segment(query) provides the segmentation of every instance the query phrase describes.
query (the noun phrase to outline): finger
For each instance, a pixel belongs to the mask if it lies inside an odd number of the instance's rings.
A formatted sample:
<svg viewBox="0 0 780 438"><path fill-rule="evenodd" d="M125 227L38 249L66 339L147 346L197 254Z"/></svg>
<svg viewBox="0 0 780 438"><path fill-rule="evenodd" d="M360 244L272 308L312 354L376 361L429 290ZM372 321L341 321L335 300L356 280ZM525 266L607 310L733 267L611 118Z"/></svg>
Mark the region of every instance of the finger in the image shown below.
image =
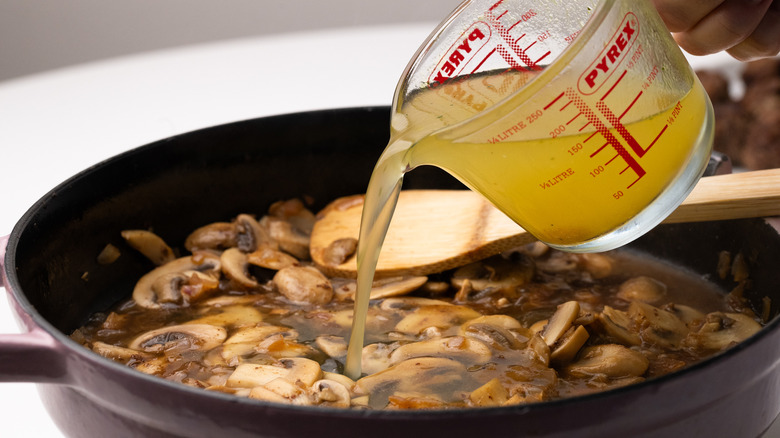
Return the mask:
<svg viewBox="0 0 780 438"><path fill-rule="evenodd" d="M725 0L703 0L697 1L681 0L653 0L654 5L670 32L683 32L693 27L722 4Z"/></svg>
<svg viewBox="0 0 780 438"><path fill-rule="evenodd" d="M749 37L727 51L730 55L739 60L744 61L748 61L766 57L774 56L780 53L780 0L774 0L758 26Z"/></svg>
<svg viewBox="0 0 780 438"><path fill-rule="evenodd" d="M695 25L686 31L675 35L675 39L682 48L694 55L705 55L732 48L743 41L755 31L773 0L748 1L742 0L726 0L719 6Z"/></svg>

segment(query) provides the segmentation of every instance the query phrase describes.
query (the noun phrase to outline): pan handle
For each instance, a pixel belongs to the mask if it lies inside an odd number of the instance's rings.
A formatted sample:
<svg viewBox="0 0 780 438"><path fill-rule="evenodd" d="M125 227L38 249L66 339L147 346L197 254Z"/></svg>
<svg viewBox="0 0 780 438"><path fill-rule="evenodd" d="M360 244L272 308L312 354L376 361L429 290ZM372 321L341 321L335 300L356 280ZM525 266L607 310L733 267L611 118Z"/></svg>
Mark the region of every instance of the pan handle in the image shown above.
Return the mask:
<svg viewBox="0 0 780 438"><path fill-rule="evenodd" d="M66 371L65 354L60 351L59 344L53 337L38 327L33 327L30 332L19 334L0 334L0 382L67 383L68 375ZM0 236L0 287L5 287L10 305L19 317L24 320L26 316L11 295L5 272L5 258L8 236Z"/></svg>

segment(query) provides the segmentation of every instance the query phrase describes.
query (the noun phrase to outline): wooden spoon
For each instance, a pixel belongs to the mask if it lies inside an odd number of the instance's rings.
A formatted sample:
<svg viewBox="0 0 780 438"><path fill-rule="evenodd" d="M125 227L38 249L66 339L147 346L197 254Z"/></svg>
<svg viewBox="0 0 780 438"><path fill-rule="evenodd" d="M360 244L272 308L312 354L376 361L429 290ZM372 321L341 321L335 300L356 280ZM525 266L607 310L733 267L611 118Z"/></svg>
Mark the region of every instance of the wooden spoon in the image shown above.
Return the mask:
<svg viewBox="0 0 780 438"><path fill-rule="evenodd" d="M378 276L405 275L425 275L457 267L535 241L533 237L478 194L468 190L411 190L402 192L380 255L376 272ZM771 169L702 178L688 197L664 222L669 223L707 221L780 215L780 169ZM328 245L337 240L347 238L358 239L363 195L337 199L319 214L312 233L310 246L312 259L327 274L335 276L356 277L356 258L352 256L342 264L327 263Z"/></svg>

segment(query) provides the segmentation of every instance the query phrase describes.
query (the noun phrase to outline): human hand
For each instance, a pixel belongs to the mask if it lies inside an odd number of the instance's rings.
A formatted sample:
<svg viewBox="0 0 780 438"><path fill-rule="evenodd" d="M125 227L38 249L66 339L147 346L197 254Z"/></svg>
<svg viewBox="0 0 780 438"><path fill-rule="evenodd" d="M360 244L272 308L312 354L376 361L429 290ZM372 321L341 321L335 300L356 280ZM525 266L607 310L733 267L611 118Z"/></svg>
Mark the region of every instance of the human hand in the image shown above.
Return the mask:
<svg viewBox="0 0 780 438"><path fill-rule="evenodd" d="M694 55L705 55L725 50L736 59L746 61L777 55L780 50L780 0L652 0L656 8L677 42L686 51Z"/></svg>

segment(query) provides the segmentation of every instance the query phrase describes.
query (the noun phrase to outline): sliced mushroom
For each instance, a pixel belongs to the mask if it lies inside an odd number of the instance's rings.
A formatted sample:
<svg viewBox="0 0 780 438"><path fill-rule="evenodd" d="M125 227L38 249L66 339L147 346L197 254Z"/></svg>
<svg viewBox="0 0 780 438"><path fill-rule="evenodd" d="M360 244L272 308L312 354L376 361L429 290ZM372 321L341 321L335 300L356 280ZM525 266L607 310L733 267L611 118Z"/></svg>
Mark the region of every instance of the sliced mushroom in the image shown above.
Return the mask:
<svg viewBox="0 0 780 438"><path fill-rule="evenodd" d="M399 347L398 343L387 344L383 343L373 343L365 346L362 350L361 360L362 366L362 370L364 374L371 375L384 370L391 366L391 361L390 356L395 349Z"/></svg>
<svg viewBox="0 0 780 438"><path fill-rule="evenodd" d="M414 342L402 345L393 351L390 356L390 360L391 366L406 360L418 357L445 357L457 360L468 366L487 363L491 358L492 353L489 347L480 341L461 336L450 336L452 337L439 338L422 341Z"/></svg>
<svg viewBox="0 0 780 438"><path fill-rule="evenodd" d="M370 296L370 300L375 300L403 296L415 291L427 283L427 277L423 276L408 276L406 277L389 277L377 279L373 281ZM332 282L334 288L334 292L340 301L349 300L353 300L357 289L357 282L353 279L333 279Z"/></svg>
<svg viewBox="0 0 780 438"><path fill-rule="evenodd" d="M347 342L342 336L328 335L320 335L315 340L315 344L320 350L331 358L340 359L346 358L347 348Z"/></svg>
<svg viewBox="0 0 780 438"><path fill-rule="evenodd" d="M479 340L494 349L500 350L509 349L520 349L525 347L527 343L533 335L529 330L524 328L516 319L506 315L484 315L466 322L460 326L459 333L464 336Z"/></svg>
<svg viewBox="0 0 780 438"><path fill-rule="evenodd" d="M195 270L203 272L212 272L220 268L219 257L213 254L204 252L199 252L187 257L183 257L172 261L156 268L145 275L137 282L133 292L133 298L138 305L147 308L156 309L162 306L152 286L158 278L167 274Z"/></svg>
<svg viewBox="0 0 780 438"><path fill-rule="evenodd" d="M632 318L639 329L639 335L643 341L652 345L660 346L672 350L679 349L683 340L687 335L689 331L687 326L674 314L640 301L633 301L629 307L628 312L628 316Z"/></svg>
<svg viewBox="0 0 780 438"><path fill-rule="evenodd" d="M299 357L282 359L279 361L289 370L289 374L285 378L293 383L300 382L307 387L310 387L316 381L322 378L322 371L318 362L310 359Z"/></svg>
<svg viewBox="0 0 780 438"><path fill-rule="evenodd" d="M241 286L248 288L253 288L259 286L256 280L249 277L248 270L248 264L247 255L238 248L229 248L223 252L220 258L222 270L226 277L234 281Z"/></svg>
<svg viewBox="0 0 780 438"><path fill-rule="evenodd" d="M551 350L539 333L532 336L527 345L527 351L531 352L536 360L546 366L548 366L550 362Z"/></svg>
<svg viewBox="0 0 780 438"><path fill-rule="evenodd" d="M441 300L419 297L396 297L383 300L380 305L380 309L386 311L404 311L413 310L420 307L427 306L453 306L453 304Z"/></svg>
<svg viewBox="0 0 780 438"><path fill-rule="evenodd" d="M264 385L278 378L282 378L293 384L299 382L305 387L310 387L313 383L321 378L322 372L318 363L312 360L304 358L284 358L273 364L257 364L245 363L238 365L227 381L227 386L234 387L252 388Z"/></svg>
<svg viewBox="0 0 780 438"><path fill-rule="evenodd" d="M474 289L469 279L463 279L459 287L459 288L454 297L454 302L459 303L467 303Z"/></svg>
<svg viewBox="0 0 780 438"><path fill-rule="evenodd" d="M178 303L187 304L201 299L218 290L219 282L215 277L198 271L189 270L181 272L174 272L160 276L152 284L152 289L156 295L158 303Z"/></svg>
<svg viewBox="0 0 780 438"><path fill-rule="evenodd" d="M645 356L638 352L617 344L605 344L583 348L577 360L564 368L566 373L575 377L589 377L599 375L604 375L611 379L642 376L649 366L649 361Z"/></svg>
<svg viewBox="0 0 780 438"><path fill-rule="evenodd" d="M396 392L405 392L416 391L423 392L434 391L437 386L449 385L463 378L466 374L466 367L459 362L451 359L435 357L422 357L407 360L399 363L383 371L363 377L356 382L355 391L358 395L371 394L380 387L385 391Z"/></svg>
<svg viewBox="0 0 780 438"><path fill-rule="evenodd" d="M473 391L469 395L469 399L473 405L482 407L493 406L500 406L505 404L509 399L509 394L506 388L501 383L498 378L494 378Z"/></svg>
<svg viewBox="0 0 780 438"><path fill-rule="evenodd" d="M330 243L324 250L322 254L322 259L324 263L330 266L337 266L342 264L355 254L357 247L357 239L349 237L351 238L344 238L338 239Z"/></svg>
<svg viewBox="0 0 780 438"><path fill-rule="evenodd" d="M281 365L243 363L238 365L228 379L226 384L228 387L251 388L261 386L275 379L287 377L290 372L287 368Z"/></svg>
<svg viewBox="0 0 780 438"><path fill-rule="evenodd" d="M109 243L104 247L98 255L96 259L99 264L103 265L107 265L111 264L117 260L121 255L120 250L114 245Z"/></svg>
<svg viewBox="0 0 780 438"><path fill-rule="evenodd" d="M576 301L569 301L558 306L557 310L551 317L541 334L548 346L552 347L572 325L572 324L579 314L579 303Z"/></svg>
<svg viewBox="0 0 780 438"><path fill-rule="evenodd" d="M301 403L297 401L302 399L304 395L303 390L288 382L278 377L267 384L274 386L275 391L264 386L257 386L252 388L247 397L258 400L277 403L288 404L294 404L298 405L303 404L310 404L308 403ZM288 397L279 393L281 392L285 392L290 396Z"/></svg>
<svg viewBox="0 0 780 438"><path fill-rule="evenodd" d="M473 289L479 291L491 288L502 290L512 290L517 287L522 285L528 283L534 274L534 264L529 258L523 257L520 261L508 260L500 256L496 256L489 259L467 265L455 271L452 278L453 287L460 288L464 280L469 280Z"/></svg>
<svg viewBox="0 0 780 438"><path fill-rule="evenodd" d="M146 230L125 230L120 233L130 246L140 252L156 265L159 266L169 262L175 259L174 252L166 242L160 237L154 233Z"/></svg>
<svg viewBox="0 0 780 438"><path fill-rule="evenodd" d="M536 267L541 271L549 273L562 273L572 271L576 269L578 265L578 258L577 254L554 251L547 258L536 259Z"/></svg>
<svg viewBox="0 0 780 438"><path fill-rule="evenodd" d="M351 392L355 385L355 381L344 375L333 372L329 372L323 371L323 379L328 380L332 380L337 382L341 384Z"/></svg>
<svg viewBox="0 0 780 438"><path fill-rule="evenodd" d="M613 259L607 255L598 253L587 253L583 254L577 254L581 265L594 279L601 279L611 275L614 263Z"/></svg>
<svg viewBox="0 0 780 438"><path fill-rule="evenodd" d="M122 362L126 362L132 359L149 358L150 356L135 349L121 347L97 341L92 343L92 351L104 357Z"/></svg>
<svg viewBox="0 0 780 438"><path fill-rule="evenodd" d="M239 304L222 307L207 308L210 314L192 320L184 324L208 324L232 329L237 328L256 325L263 321L263 315L256 309L250 306L242 305Z"/></svg>
<svg viewBox="0 0 780 438"><path fill-rule="evenodd" d="M215 222L199 228L192 232L185 240L185 248L192 252L199 250L206 250L210 249L221 250L237 246L238 240L238 230L235 223L221 222Z"/></svg>
<svg viewBox="0 0 780 438"><path fill-rule="evenodd" d="M761 328L760 324L750 317L744 314L736 313L713 312L707 315L704 322L699 329L689 334L685 342L688 345L709 350L720 350L726 348L743 341L759 331Z"/></svg>
<svg viewBox="0 0 780 438"><path fill-rule="evenodd" d="M272 335L279 334L289 339L297 339L298 335L296 331L286 327L270 325L262 326L244 327L237 330L223 343L227 344L248 343L256 343L265 339Z"/></svg>
<svg viewBox="0 0 780 438"><path fill-rule="evenodd" d="M269 214L276 217L281 218L289 222L296 228L307 234L311 234L314 224L316 218L314 214L304 206L303 202L299 199L291 199L284 201L279 201L273 204L269 208Z"/></svg>
<svg viewBox="0 0 780 438"><path fill-rule="evenodd" d="M278 249L278 244L271 236L268 230L259 223L253 216L246 214L237 215L235 222L236 230L236 247L246 253L252 252L262 247L273 249Z"/></svg>
<svg viewBox="0 0 780 438"><path fill-rule="evenodd" d="M589 332L581 325L570 328L556 344L550 355L550 361L556 364L568 363L574 358L589 338Z"/></svg>
<svg viewBox="0 0 780 438"><path fill-rule="evenodd" d="M279 248L301 260L310 260L309 249L310 239L308 235L294 227L291 223L284 220L268 216L261 218L260 224L268 230L271 238L279 244Z"/></svg>
<svg viewBox="0 0 780 438"><path fill-rule="evenodd" d="M395 330L401 332L415 335L418 334L428 327L436 327L442 330L450 329L459 325L468 320L476 318L480 316L478 312L468 307L463 306L447 305L443 306L437 305L427 305L419 308L415 311L407 315L395 325Z"/></svg>
<svg viewBox="0 0 780 438"><path fill-rule="evenodd" d="M247 255L247 259L248 263L264 268L278 271L285 268L300 265L299 261L294 257L288 254L273 248L265 246L262 246L255 251Z"/></svg>
<svg viewBox="0 0 780 438"><path fill-rule="evenodd" d="M662 309L671 313L678 317L683 322L689 327L691 327L699 321L703 321L706 316L704 313L692 307L675 303L670 303L661 307Z"/></svg>
<svg viewBox="0 0 780 438"><path fill-rule="evenodd" d="M168 359L164 356L157 356L146 359L139 363L134 365L134 368L138 371L151 375L159 375L165 368L168 363Z"/></svg>
<svg viewBox="0 0 780 438"><path fill-rule="evenodd" d="M259 353L264 353L275 358L292 358L308 356L315 352L312 348L304 344L299 343L293 340L285 338L280 332L269 336L258 343L254 346L254 350Z"/></svg>
<svg viewBox="0 0 780 438"><path fill-rule="evenodd" d="M345 408L350 406L351 399L349 390L341 383L333 380L323 379L316 382L312 385L312 393L316 404L325 406L334 407Z"/></svg>
<svg viewBox="0 0 780 438"><path fill-rule="evenodd" d="M665 284L653 278L645 276L639 276L629 279L621 284L617 293L617 296L627 301L639 301L651 304L657 303L665 298L667 288Z"/></svg>
<svg viewBox="0 0 780 438"><path fill-rule="evenodd" d="M285 268L277 272L273 279L280 293L293 303L301 305L312 304L324 304L330 302L333 296L333 289L327 277L314 267L306 266L297 266Z"/></svg>
<svg viewBox="0 0 780 438"><path fill-rule="evenodd" d="M162 351L166 348L168 343L186 340L191 348L206 351L221 345L228 335L224 328L206 324L182 324L153 330L140 335L130 342L128 347L135 350L153 353L157 353Z"/></svg>
<svg viewBox="0 0 780 438"><path fill-rule="evenodd" d="M626 312L615 309L609 306L605 306L598 318L605 332L617 341L625 345L634 346L641 345L642 341L635 326L633 321Z"/></svg>

